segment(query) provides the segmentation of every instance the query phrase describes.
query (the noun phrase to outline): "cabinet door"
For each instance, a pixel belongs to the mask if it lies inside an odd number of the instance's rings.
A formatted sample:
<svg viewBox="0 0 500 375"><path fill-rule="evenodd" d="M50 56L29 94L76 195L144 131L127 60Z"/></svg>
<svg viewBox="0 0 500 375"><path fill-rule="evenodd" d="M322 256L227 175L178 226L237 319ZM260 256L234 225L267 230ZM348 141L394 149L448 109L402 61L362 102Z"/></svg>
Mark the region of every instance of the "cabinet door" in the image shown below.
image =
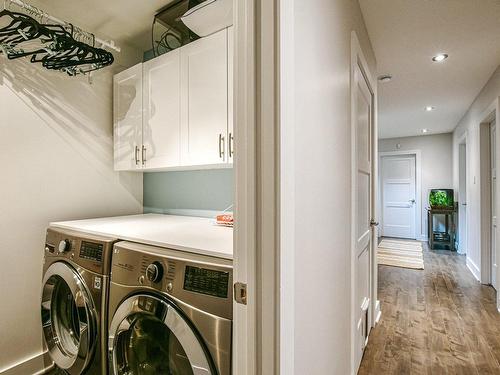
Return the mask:
<svg viewBox="0 0 500 375"><path fill-rule="evenodd" d="M141 153L143 165L147 169L174 167L180 166L180 50L175 50L144 63L144 112L143 135L143 149Z"/></svg>
<svg viewBox="0 0 500 375"><path fill-rule="evenodd" d="M138 64L114 76L113 92L114 96L113 108L114 116L114 169L118 171L123 170L133 170L140 168L139 151L142 145L142 95L143 91L142 84L142 64Z"/></svg>
<svg viewBox="0 0 500 375"><path fill-rule="evenodd" d="M233 98L234 76L234 37L233 28L232 26L227 29L227 36L228 40L227 44L228 62L228 79L227 83L228 101L227 115L228 117L228 132L227 130L228 138L228 147L227 152L228 157L227 159L229 163L233 163L234 153L234 138L233 115Z"/></svg>
<svg viewBox="0 0 500 375"><path fill-rule="evenodd" d="M225 162L227 158L226 146L227 142L227 103L228 99L227 88L228 67L227 62L227 31L223 30L210 36L200 39L181 48L181 87L182 159L183 165L221 164Z"/></svg>

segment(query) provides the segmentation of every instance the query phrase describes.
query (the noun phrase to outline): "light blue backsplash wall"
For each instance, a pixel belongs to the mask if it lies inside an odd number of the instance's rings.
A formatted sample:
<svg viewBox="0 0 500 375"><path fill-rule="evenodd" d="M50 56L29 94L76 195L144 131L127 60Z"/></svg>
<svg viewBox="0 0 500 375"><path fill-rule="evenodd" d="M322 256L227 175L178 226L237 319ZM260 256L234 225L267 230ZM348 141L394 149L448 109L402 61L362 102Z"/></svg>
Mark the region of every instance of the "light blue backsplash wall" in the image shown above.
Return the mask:
<svg viewBox="0 0 500 375"><path fill-rule="evenodd" d="M144 213L157 213L212 217L218 212L222 211L233 204L233 169L213 169L207 170L164 172L156 172L144 173L143 185Z"/></svg>

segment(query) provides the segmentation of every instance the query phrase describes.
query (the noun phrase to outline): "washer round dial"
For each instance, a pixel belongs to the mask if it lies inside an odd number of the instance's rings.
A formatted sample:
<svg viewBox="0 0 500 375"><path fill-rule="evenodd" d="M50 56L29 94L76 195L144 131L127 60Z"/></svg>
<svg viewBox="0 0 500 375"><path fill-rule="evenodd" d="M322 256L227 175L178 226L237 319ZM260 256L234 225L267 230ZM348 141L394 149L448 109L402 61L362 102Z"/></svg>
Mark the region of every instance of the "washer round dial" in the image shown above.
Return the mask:
<svg viewBox="0 0 500 375"><path fill-rule="evenodd" d="M65 252L70 250L71 246L71 244L69 240L67 239L63 240L61 240L58 247L58 252L61 254Z"/></svg>
<svg viewBox="0 0 500 375"><path fill-rule="evenodd" d="M160 282L163 276L163 267L161 263L159 262L152 262L146 269L146 275L147 279L151 282L156 283Z"/></svg>

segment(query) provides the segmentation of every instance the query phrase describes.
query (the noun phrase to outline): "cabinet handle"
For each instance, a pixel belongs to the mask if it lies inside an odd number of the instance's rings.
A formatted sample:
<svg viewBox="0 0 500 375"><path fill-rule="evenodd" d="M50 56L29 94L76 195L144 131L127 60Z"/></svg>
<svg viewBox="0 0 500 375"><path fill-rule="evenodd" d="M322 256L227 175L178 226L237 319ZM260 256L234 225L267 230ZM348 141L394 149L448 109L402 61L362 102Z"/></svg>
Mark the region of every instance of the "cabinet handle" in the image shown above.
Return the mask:
<svg viewBox="0 0 500 375"><path fill-rule="evenodd" d="M229 145L229 157L232 158L234 154L233 146L234 142L234 137L232 133L229 133L229 141L228 139Z"/></svg>
<svg viewBox="0 0 500 375"><path fill-rule="evenodd" d="M143 144L142 149L142 165L144 166L146 162L146 154L147 150L145 146Z"/></svg>
<svg viewBox="0 0 500 375"><path fill-rule="evenodd" d="M139 148L136 144L135 149L135 161L136 167L139 163Z"/></svg>
<svg viewBox="0 0 500 375"><path fill-rule="evenodd" d="M225 155L224 148L224 136L221 134L219 134L219 157L222 159L224 159L224 153Z"/></svg>

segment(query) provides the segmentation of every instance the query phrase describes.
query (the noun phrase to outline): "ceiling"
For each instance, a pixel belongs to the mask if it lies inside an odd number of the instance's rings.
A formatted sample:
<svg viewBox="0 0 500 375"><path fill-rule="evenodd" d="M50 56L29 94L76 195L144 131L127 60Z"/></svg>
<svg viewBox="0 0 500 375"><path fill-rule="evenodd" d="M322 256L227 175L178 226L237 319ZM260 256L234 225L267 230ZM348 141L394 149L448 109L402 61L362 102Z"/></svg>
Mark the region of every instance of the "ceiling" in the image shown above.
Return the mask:
<svg viewBox="0 0 500 375"><path fill-rule="evenodd" d="M87 0L83 1L53 0L24 0L29 3L58 18L74 24L104 39L113 39L119 44L125 44L142 52L151 48L151 29L154 16L157 11L176 0L150 0L146 1L128 0ZM12 4L12 10L20 9Z"/></svg>
<svg viewBox="0 0 500 375"><path fill-rule="evenodd" d="M379 116L378 114L379 138L386 138L421 135L424 128L429 130L428 134L450 132L454 129L473 101L500 63L500 0L359 0L370 38L376 55L378 70L377 75L390 74L394 77L389 83L378 83ZM450 57L441 63L432 62L432 57L439 53L447 53ZM427 112L423 109L427 106L434 106L435 110Z"/></svg>

